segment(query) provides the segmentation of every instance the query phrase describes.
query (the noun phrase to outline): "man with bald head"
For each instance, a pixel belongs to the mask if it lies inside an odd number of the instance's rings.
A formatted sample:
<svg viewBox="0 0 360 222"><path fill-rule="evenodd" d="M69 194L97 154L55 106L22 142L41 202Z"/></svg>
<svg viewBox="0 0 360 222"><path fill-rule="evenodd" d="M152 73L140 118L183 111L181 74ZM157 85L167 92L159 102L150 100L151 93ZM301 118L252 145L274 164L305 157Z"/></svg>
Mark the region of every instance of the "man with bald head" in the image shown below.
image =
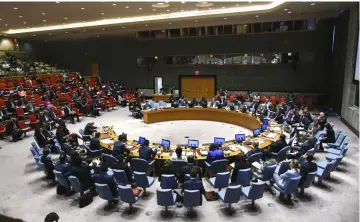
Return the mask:
<svg viewBox="0 0 360 222"><path fill-rule="evenodd" d="M90 122L85 126L84 131L84 135L91 135L95 132L97 131L97 127L95 125L94 127L94 122L92 121Z"/></svg>

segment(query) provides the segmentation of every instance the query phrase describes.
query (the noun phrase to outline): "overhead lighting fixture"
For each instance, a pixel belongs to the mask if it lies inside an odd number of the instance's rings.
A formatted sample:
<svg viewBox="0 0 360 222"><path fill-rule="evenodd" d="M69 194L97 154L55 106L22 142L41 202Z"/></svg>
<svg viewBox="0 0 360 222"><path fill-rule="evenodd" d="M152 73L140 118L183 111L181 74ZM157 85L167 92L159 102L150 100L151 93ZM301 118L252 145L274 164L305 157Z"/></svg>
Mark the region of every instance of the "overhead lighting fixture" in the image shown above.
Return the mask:
<svg viewBox="0 0 360 222"><path fill-rule="evenodd" d="M288 14L291 14L293 12L289 11Z"/></svg>
<svg viewBox="0 0 360 222"><path fill-rule="evenodd" d="M167 12L171 11L169 10L168 8Z"/></svg>
<svg viewBox="0 0 360 222"><path fill-rule="evenodd" d="M311 3L311 6L314 6L315 4L316 3Z"/></svg>
<svg viewBox="0 0 360 222"><path fill-rule="evenodd" d="M83 21L84 24L86 21Z"/></svg>
<svg viewBox="0 0 360 222"><path fill-rule="evenodd" d="M65 34L68 34L68 32L65 32Z"/></svg>
<svg viewBox="0 0 360 222"><path fill-rule="evenodd" d="M86 32L86 30L83 30L83 32Z"/></svg>
<svg viewBox="0 0 360 222"><path fill-rule="evenodd" d="M115 2L114 4L111 5L116 6Z"/></svg>
<svg viewBox="0 0 360 222"><path fill-rule="evenodd" d="M253 1L249 1L250 5L252 2Z"/></svg>
<svg viewBox="0 0 360 222"><path fill-rule="evenodd" d="M145 24L146 27L149 25Z"/></svg>
<svg viewBox="0 0 360 222"><path fill-rule="evenodd" d="M139 10L142 10L142 8L139 8Z"/></svg>
<svg viewBox="0 0 360 222"><path fill-rule="evenodd" d="M45 15L45 13L42 13L42 15Z"/></svg>
<svg viewBox="0 0 360 222"><path fill-rule="evenodd" d="M100 36L97 36L98 39Z"/></svg>
<svg viewBox="0 0 360 222"><path fill-rule="evenodd" d="M104 15L104 13L101 13L101 15Z"/></svg>
<svg viewBox="0 0 360 222"><path fill-rule="evenodd" d="M223 6L222 9L223 7L223 9L227 7Z"/></svg>
<svg viewBox="0 0 360 222"><path fill-rule="evenodd" d="M33 36L35 37L37 35L34 34Z"/></svg>
<svg viewBox="0 0 360 222"><path fill-rule="evenodd" d="M48 34L51 35L51 33Z"/></svg>
<svg viewBox="0 0 360 222"><path fill-rule="evenodd" d="M236 6L239 6L239 4L236 4Z"/></svg>
<svg viewBox="0 0 360 222"><path fill-rule="evenodd" d="M130 8L128 7L130 6L125 6L126 9Z"/></svg>
<svg viewBox="0 0 360 222"><path fill-rule="evenodd" d="M184 10L181 10L182 13Z"/></svg>
<svg viewBox="0 0 360 222"><path fill-rule="evenodd" d="M170 26L172 23L169 23Z"/></svg>
<svg viewBox="0 0 360 222"><path fill-rule="evenodd" d="M156 11L156 9L151 9L154 11Z"/></svg>
<svg viewBox="0 0 360 222"><path fill-rule="evenodd" d="M19 9L15 7L12 9L16 10Z"/></svg>
<svg viewBox="0 0 360 222"><path fill-rule="evenodd" d="M67 20L69 18L66 17L63 19Z"/></svg>
<svg viewBox="0 0 360 222"><path fill-rule="evenodd" d="M170 6L170 4L165 4L167 3L159 2L161 3L152 4L152 7L157 8L166 8Z"/></svg>
<svg viewBox="0 0 360 222"><path fill-rule="evenodd" d="M48 20L43 20L43 22L46 22Z"/></svg>
<svg viewBox="0 0 360 222"><path fill-rule="evenodd" d="M251 6L234 7L223 9L188 11L180 13L176 12L172 13L161 14L142 16L126 17L122 18L108 19L104 19L83 23L79 22L75 23L69 23L65 25L53 25L45 27L35 27L28 29L12 29L3 33L8 34L13 34L26 33L57 30L65 29L82 28L98 26L112 25L117 24L125 24L137 22L147 22L157 20L159 21L164 20L185 18L198 17L220 15L237 13L254 12L265 11L273 9L285 3L285 0L275 0L270 3L258 5L254 4L250 5Z"/></svg>
<svg viewBox="0 0 360 222"><path fill-rule="evenodd" d="M8 26L8 24L5 24L5 26Z"/></svg>
<svg viewBox="0 0 360 222"><path fill-rule="evenodd" d="M185 1L181 1L182 4L185 4Z"/></svg>
<svg viewBox="0 0 360 222"><path fill-rule="evenodd" d="M126 27L121 27L124 29Z"/></svg>
<svg viewBox="0 0 360 222"><path fill-rule="evenodd" d="M20 18L24 17L20 15L19 18Z"/></svg>
<svg viewBox="0 0 360 222"><path fill-rule="evenodd" d="M24 20L23 24L27 24L26 20L25 22Z"/></svg>
<svg viewBox="0 0 360 222"><path fill-rule="evenodd" d="M199 21L197 20L193 21L196 23Z"/></svg>
<svg viewBox="0 0 360 222"><path fill-rule="evenodd" d="M105 28L102 29L103 31L107 29Z"/></svg>
<svg viewBox="0 0 360 222"><path fill-rule="evenodd" d="M284 11L287 11L289 9L285 8Z"/></svg>
<svg viewBox="0 0 360 222"><path fill-rule="evenodd" d="M257 15L254 17L258 18L260 16Z"/></svg>
<svg viewBox="0 0 360 222"><path fill-rule="evenodd" d="M227 18L224 18L224 20L227 20Z"/></svg>
<svg viewBox="0 0 360 222"><path fill-rule="evenodd" d="M196 6L199 7L210 7L214 5L213 3L203 2L199 2L201 3L197 3Z"/></svg>
<svg viewBox="0 0 360 222"><path fill-rule="evenodd" d="M58 4L61 2L57 1L55 2Z"/></svg>

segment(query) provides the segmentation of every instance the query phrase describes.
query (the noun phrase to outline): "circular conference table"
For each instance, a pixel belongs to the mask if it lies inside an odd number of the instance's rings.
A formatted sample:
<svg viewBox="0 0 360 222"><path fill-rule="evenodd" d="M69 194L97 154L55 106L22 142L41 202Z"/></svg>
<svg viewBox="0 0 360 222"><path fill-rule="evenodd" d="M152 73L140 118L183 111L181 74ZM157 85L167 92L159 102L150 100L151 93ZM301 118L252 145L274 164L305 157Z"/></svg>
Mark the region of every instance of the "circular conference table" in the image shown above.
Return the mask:
<svg viewBox="0 0 360 222"><path fill-rule="evenodd" d="M179 120L207 120L228 123L241 126L252 130L260 127L261 123L258 118L254 117L250 114L211 108L172 108L168 109L143 111L144 117L144 122L148 124L159 122ZM266 148L274 141L278 140L281 132L281 129L277 123L270 121L269 124L268 130L257 137L247 136L245 141L241 144L237 144L234 140L228 141L223 145L224 157L229 158L244 154L244 150L250 150L254 147L250 144L255 141L259 142L259 148ZM103 129L100 133L100 145L106 149L112 150L114 142L118 140L118 136L111 125ZM185 145L181 145L183 149L183 156L195 155L194 156L196 160L205 160L209 149L209 145L203 145L195 150L189 148ZM164 152L162 148L160 148L160 144L153 143L149 145L152 148L159 148L155 159L160 160L167 160L172 159L172 154L175 150L176 146L170 146L170 152ZM139 157L139 152L140 144L134 140L128 140L125 144L131 151L130 156L135 157Z"/></svg>

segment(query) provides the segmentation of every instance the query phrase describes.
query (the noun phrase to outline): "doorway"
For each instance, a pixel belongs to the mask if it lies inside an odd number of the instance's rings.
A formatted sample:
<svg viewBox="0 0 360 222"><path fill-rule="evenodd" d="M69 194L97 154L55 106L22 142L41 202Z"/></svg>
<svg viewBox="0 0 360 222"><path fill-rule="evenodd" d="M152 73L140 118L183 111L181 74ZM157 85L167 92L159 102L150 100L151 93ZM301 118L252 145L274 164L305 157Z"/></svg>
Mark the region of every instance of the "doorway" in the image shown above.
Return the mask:
<svg viewBox="0 0 360 222"><path fill-rule="evenodd" d="M163 84L162 77L154 77L154 88L155 92L153 93L158 94L160 94L160 90L163 88Z"/></svg>
<svg viewBox="0 0 360 222"><path fill-rule="evenodd" d="M197 98L198 99L205 97L206 99L210 99L214 97L215 95L216 89L216 77L214 76L209 76L211 75L206 76L202 75L204 76L180 76L180 84L181 96L183 96L187 99Z"/></svg>

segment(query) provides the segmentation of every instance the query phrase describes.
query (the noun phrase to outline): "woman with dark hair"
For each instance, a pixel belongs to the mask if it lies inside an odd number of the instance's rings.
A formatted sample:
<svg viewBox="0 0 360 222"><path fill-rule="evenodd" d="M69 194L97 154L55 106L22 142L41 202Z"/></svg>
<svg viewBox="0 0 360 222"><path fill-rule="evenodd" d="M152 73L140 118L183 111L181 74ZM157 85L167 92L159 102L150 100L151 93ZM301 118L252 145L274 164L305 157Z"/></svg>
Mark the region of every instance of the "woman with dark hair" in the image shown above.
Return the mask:
<svg viewBox="0 0 360 222"><path fill-rule="evenodd" d="M174 160L182 160L182 147L181 146L177 146L176 151L175 149L176 157L172 159Z"/></svg>
<svg viewBox="0 0 360 222"><path fill-rule="evenodd" d="M232 173L231 178L231 183L235 183L237 179L237 175L238 171L242 169L246 169L250 168L250 164L246 161L246 159L244 155L237 155L235 158L235 166Z"/></svg>
<svg viewBox="0 0 360 222"><path fill-rule="evenodd" d="M158 180L160 182L161 182L161 178L163 174L168 175L175 175L173 171L172 173L171 166L171 160L166 160L164 163L163 167L160 170L160 174Z"/></svg>
<svg viewBox="0 0 360 222"><path fill-rule="evenodd" d="M49 142L45 135L44 136L43 129L38 125L36 125L35 128L34 135L36 139L39 146L42 147L43 147L49 144Z"/></svg>
<svg viewBox="0 0 360 222"><path fill-rule="evenodd" d="M326 135L327 136L323 138L322 142L327 143L335 143L336 139L335 137L335 133L331 125L332 124L327 123L323 126L325 126Z"/></svg>
<svg viewBox="0 0 360 222"><path fill-rule="evenodd" d="M223 151L219 149L218 145L213 143L209 147L209 151L207 157L206 162L210 164L214 161L224 159L224 155Z"/></svg>

